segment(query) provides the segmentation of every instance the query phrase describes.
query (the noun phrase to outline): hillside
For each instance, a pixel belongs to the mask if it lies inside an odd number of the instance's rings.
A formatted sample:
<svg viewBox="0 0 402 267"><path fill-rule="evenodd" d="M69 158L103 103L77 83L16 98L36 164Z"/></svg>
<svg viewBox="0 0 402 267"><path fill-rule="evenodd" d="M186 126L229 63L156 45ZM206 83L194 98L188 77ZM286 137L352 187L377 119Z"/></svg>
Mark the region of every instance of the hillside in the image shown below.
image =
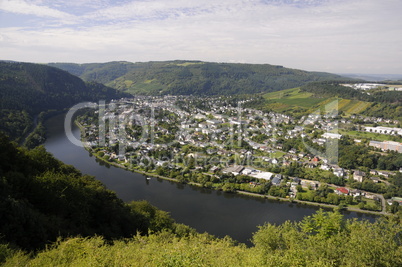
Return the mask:
<svg viewBox="0 0 402 267"><path fill-rule="evenodd" d="M372 90L369 92L361 91L346 87L336 83L322 82L312 82L301 87L301 91L310 93L313 98L335 98L339 100L339 111L342 111L348 114L362 114L366 116L402 120L402 91L392 91L381 89ZM322 102L324 104L328 104L323 102Z"/></svg>
<svg viewBox="0 0 402 267"><path fill-rule="evenodd" d="M185 95L219 95L247 94L276 91L299 86L313 81L336 80L344 80L345 78L338 75L319 72L311 72L265 64L249 64L215 63L196 61L165 61L163 62L131 63L127 62L119 62L83 64L53 63L48 65L60 68L80 77L86 81L95 81L131 94L140 94L153 95L162 94Z"/></svg>
<svg viewBox="0 0 402 267"><path fill-rule="evenodd" d="M108 190L92 176L84 175L71 166L65 164L56 159L42 147L38 147L32 150L27 150L10 143L6 137L0 133L0 244L5 242L27 250L43 249L45 245L56 241L58 237L80 236L84 237L89 236L101 235L109 240L119 238L128 238L138 233L146 234L150 231L156 232L164 229L173 231L176 226L167 213L159 210L144 201L140 202L125 203L117 197L115 193Z"/></svg>
<svg viewBox="0 0 402 267"><path fill-rule="evenodd" d="M256 108L272 110L279 112L287 113L295 117L300 117L304 115L310 114L336 100L338 104L337 108L339 113L347 115L360 114L371 117L380 117L390 119L396 119L401 120L402 118L402 92L394 91L385 91L381 90L370 92L370 94L347 87L342 86L336 83L320 82L313 82L300 87L263 94L263 98L247 104L247 106Z"/></svg>
<svg viewBox="0 0 402 267"><path fill-rule="evenodd" d="M71 107L79 102L88 101L107 100L129 96L115 90L94 82L86 83L79 78L65 71L56 68L38 64L9 62L0 62L0 130L4 132L15 140L20 141L23 136L31 131L34 124L34 118L42 112L50 110L60 110Z"/></svg>

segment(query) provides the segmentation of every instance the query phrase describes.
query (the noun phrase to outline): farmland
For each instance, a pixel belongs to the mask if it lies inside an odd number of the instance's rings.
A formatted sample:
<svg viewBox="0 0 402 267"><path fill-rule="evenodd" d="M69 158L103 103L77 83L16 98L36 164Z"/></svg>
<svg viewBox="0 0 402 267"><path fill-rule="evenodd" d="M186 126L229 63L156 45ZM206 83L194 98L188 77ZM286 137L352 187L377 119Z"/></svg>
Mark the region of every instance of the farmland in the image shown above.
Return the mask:
<svg viewBox="0 0 402 267"><path fill-rule="evenodd" d="M313 95L312 93L300 91L300 88L293 88L265 94L264 97L266 101L266 106L271 109L278 111L285 112L314 112L315 110L323 108L325 106L332 108L336 108L336 106L332 107L333 103L337 100L337 106L338 111L344 113L348 115L353 114L358 114L370 107L372 103L363 101L346 99L331 97L325 97L321 98Z"/></svg>

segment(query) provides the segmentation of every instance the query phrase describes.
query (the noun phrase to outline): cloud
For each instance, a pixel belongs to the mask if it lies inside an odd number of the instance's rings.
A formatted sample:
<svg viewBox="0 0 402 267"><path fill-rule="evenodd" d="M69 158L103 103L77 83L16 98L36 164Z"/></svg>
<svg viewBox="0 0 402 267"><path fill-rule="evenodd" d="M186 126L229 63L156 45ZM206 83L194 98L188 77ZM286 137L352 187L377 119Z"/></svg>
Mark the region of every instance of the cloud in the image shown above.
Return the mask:
<svg viewBox="0 0 402 267"><path fill-rule="evenodd" d="M402 8L402 2L398 0L387 0L383 1L371 0L364 1L354 0L313 0L309 1L273 0L226 0L218 1L174 0L138 1L73 0L64 5L61 0L29 2L31 7L46 7L40 11L30 10L30 14L45 18L31 28L1 28L2 35L0 56L13 55L16 60L27 60L43 62L59 61L94 62L117 60L139 61L177 59L197 59L222 62L235 61L275 64L304 69L339 72L348 67L362 73L364 69L372 71L389 72L402 69L402 63L398 61L402 56L401 48L397 45L402 42L402 23L399 17L399 12ZM59 26L46 27L44 21L49 17L59 22ZM7 8L18 13L15 6ZM6 10L1 3L0 10ZM27 4L27 1L14 1Z"/></svg>
<svg viewBox="0 0 402 267"><path fill-rule="evenodd" d="M34 15L40 17L46 17L62 19L72 19L74 16L64 12L42 5L36 4L35 2L31 2L20 0L3 0L0 4L0 10L7 12L19 14L30 15Z"/></svg>

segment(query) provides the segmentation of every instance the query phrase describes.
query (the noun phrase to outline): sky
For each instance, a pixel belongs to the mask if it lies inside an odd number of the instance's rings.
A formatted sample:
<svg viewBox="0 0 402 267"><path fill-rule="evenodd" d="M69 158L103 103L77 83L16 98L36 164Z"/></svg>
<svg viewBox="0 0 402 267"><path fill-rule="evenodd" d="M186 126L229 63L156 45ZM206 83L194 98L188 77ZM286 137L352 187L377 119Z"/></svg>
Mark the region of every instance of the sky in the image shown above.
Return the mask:
<svg viewBox="0 0 402 267"><path fill-rule="evenodd" d="M130 0L0 0L0 59L39 63L60 62L84 63L118 61L140 62L170 60L197 60L219 62L270 64L306 70L340 73L389 74L402 74L402 0Z"/></svg>

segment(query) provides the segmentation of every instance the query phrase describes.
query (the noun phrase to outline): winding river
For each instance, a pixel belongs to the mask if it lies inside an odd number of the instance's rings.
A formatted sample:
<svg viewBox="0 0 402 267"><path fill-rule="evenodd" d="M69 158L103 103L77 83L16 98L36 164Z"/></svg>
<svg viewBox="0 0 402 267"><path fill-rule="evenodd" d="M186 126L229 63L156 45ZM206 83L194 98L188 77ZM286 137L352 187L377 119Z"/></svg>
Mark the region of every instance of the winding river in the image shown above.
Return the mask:
<svg viewBox="0 0 402 267"><path fill-rule="evenodd" d="M76 146L69 141L64 132L64 115L59 115L49 119L46 123L48 138L45 144L46 149L61 161L74 166L84 174L93 175L109 189L115 191L119 197L125 201L140 200L146 200L157 207L170 213L177 222L186 224L201 232L205 232L221 237L228 235L238 241L249 244L252 233L258 230L258 225L262 225L266 222L280 224L287 220L295 221L300 220L305 216L313 214L318 208L310 206L257 198L242 195L225 193L172 182L155 178L148 180L142 175L100 163L83 148ZM374 221L376 216L350 212L344 212L346 218L362 218ZM73 127L73 133L78 139L80 134L78 127Z"/></svg>

